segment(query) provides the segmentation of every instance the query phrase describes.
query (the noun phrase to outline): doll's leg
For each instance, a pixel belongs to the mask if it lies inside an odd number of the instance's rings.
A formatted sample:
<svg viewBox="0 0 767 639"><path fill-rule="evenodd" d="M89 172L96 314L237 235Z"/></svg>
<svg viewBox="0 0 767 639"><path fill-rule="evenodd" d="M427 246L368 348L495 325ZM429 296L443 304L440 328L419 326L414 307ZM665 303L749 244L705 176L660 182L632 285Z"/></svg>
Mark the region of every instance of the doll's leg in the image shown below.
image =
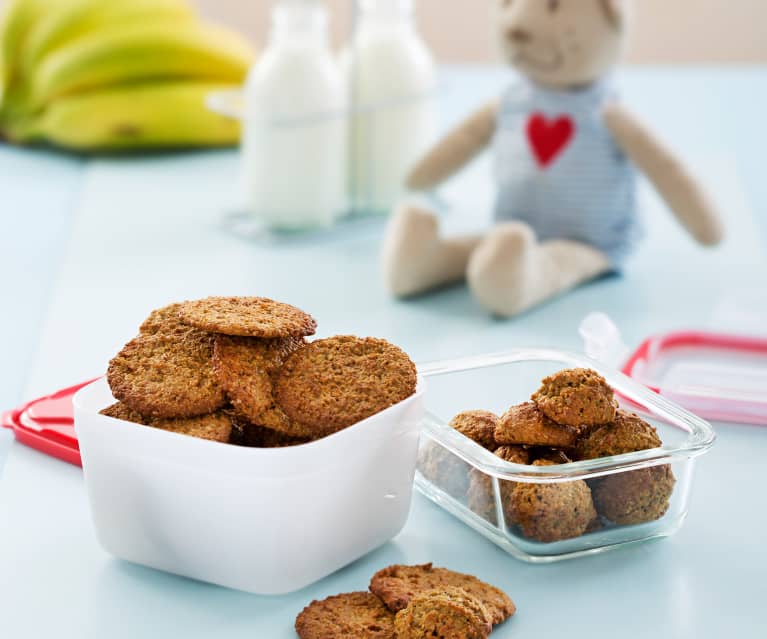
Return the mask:
<svg viewBox="0 0 767 639"><path fill-rule="evenodd" d="M395 213L387 229L383 245L382 262L385 284L390 293L398 297L413 296L441 286L464 280L469 257L482 239L478 236L469 236L445 239L439 237L438 219L433 213L406 204Z"/></svg>
<svg viewBox="0 0 767 639"><path fill-rule="evenodd" d="M539 244L531 228L523 223L509 222L498 227L477 248L470 260L467 276L470 288L478 301L487 309L500 316L512 316L608 271L611 267L608 258L597 249L580 243L566 240L556 240Z"/></svg>

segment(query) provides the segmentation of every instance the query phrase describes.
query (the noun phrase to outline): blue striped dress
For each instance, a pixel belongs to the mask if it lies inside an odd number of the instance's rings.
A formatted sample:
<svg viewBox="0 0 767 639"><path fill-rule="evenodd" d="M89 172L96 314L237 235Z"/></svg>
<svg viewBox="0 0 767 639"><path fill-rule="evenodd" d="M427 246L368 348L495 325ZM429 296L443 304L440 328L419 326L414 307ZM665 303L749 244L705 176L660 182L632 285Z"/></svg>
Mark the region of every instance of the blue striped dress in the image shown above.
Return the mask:
<svg viewBox="0 0 767 639"><path fill-rule="evenodd" d="M495 211L496 221L521 221L531 226L541 241L552 239L570 239L593 246L604 253L617 270L637 242L640 232L636 201L636 176L632 165L616 145L603 120L602 108L612 96L607 83L598 83L588 88L575 91L561 91L546 89L522 79L503 94L493 146L496 177L499 188Z"/></svg>

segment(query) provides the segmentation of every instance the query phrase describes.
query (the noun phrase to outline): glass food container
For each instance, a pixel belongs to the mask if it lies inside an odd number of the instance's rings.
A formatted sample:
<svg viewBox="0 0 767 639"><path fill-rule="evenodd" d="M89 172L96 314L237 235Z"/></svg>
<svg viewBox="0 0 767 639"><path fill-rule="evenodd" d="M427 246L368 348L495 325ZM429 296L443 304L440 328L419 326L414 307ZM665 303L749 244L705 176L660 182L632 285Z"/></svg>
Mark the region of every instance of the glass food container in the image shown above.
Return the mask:
<svg viewBox="0 0 767 639"><path fill-rule="evenodd" d="M545 349L523 349L497 354L436 363L418 368L423 377L447 376L444 383L430 382L429 403L451 411L427 415L423 423L415 485L427 497L516 558L530 562L549 562L601 552L627 544L673 534L681 527L686 516L696 457L706 452L714 444L715 434L708 423L616 371L606 369L593 360L575 354ZM602 374L611 385L622 408L638 414L656 428L664 445L658 448L609 457L545 466L522 465L505 461L447 425L451 415L470 409L489 409L500 415L510 406L528 401L544 377L560 370L574 367L592 368ZM581 535L569 525L568 517L582 517L589 509L589 492L600 513ZM616 506L631 510L626 517L631 523L617 524L603 515ZM473 371L471 378L456 373Z"/></svg>

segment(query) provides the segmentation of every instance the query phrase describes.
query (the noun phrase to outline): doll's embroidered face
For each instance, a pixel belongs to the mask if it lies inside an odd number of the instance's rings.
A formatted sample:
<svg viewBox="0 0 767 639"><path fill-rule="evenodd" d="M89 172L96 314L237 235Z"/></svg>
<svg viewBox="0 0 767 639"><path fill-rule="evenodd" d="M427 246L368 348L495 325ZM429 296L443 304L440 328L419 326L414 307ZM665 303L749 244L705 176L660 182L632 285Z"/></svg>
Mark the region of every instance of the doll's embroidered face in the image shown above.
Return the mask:
<svg viewBox="0 0 767 639"><path fill-rule="evenodd" d="M560 88L586 85L599 78L620 60L626 40L628 12L628 0L498 0L501 10L499 23L503 50L509 62L523 73L540 84Z"/></svg>

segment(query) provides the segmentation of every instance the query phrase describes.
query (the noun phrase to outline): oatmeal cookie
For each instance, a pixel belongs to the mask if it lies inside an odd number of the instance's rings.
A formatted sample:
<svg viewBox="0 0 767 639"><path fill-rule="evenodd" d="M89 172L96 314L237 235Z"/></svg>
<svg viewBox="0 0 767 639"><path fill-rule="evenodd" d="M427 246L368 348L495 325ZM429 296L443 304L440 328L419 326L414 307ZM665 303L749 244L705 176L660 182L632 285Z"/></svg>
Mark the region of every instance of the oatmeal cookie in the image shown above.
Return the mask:
<svg viewBox="0 0 767 639"><path fill-rule="evenodd" d="M561 371L544 379L539 390L533 394L532 399L546 416L557 423L577 428L609 423L615 418L617 406L613 391L604 378L593 370L576 368Z"/></svg>
<svg viewBox="0 0 767 639"><path fill-rule="evenodd" d="M302 337L314 334L316 330L316 321L309 315L296 307L269 299L257 297L210 297L200 300L184 302L179 310L179 316L183 322L202 330L229 335L266 338L291 337Z"/></svg>
<svg viewBox="0 0 767 639"><path fill-rule="evenodd" d="M512 489L506 507L507 521L518 526L525 537L543 542L552 542L577 537L583 534L597 516L592 499L591 491L586 483L580 479L566 482L544 484L516 482ZM534 462L535 466L555 465L544 460Z"/></svg>
<svg viewBox="0 0 767 639"><path fill-rule="evenodd" d="M238 445L257 448L279 448L300 445L311 441L310 439L297 437L292 437L280 431L269 428L264 426L251 423L247 420L233 412L229 414L231 416L233 429L231 442Z"/></svg>
<svg viewBox="0 0 767 639"><path fill-rule="evenodd" d="M593 459L660 447L662 443L655 428L643 420L638 415L619 409L614 422L595 428L580 440L577 447L577 454L579 459Z"/></svg>
<svg viewBox="0 0 767 639"><path fill-rule="evenodd" d="M114 418L138 424L144 425L148 425L148 420L144 417L121 402L117 402L100 411L100 414Z"/></svg>
<svg viewBox="0 0 767 639"><path fill-rule="evenodd" d="M239 414L253 422L257 421L260 415L269 409L274 402L272 378L289 354L301 347L304 342L303 338L294 337L267 339L228 336L219 334L214 337L213 368L219 382L224 389L230 401Z"/></svg>
<svg viewBox="0 0 767 639"><path fill-rule="evenodd" d="M483 604L489 613L493 624L498 624L514 614L516 608L511 599L501 590L483 582L473 576L459 573L443 568L434 568L431 563L416 566L393 565L378 571L373 577L370 583L370 590L382 600L391 611L398 612L406 607L416 595L432 590L443 590L449 587L460 588Z"/></svg>
<svg viewBox="0 0 767 639"><path fill-rule="evenodd" d="M641 523L658 519L666 513L676 480L669 466L661 466L619 473L589 480L598 513L615 524L625 525ZM660 447L662 443L655 428L635 414L619 409L614 423L597 427L579 442L577 453L580 459L593 459Z"/></svg>
<svg viewBox="0 0 767 639"><path fill-rule="evenodd" d="M142 334L132 340L110 361L107 374L107 379L114 397L139 414L154 418L174 418L191 417L210 414L223 407L226 401L225 395L214 374L212 364L212 336L201 331L191 330L181 333L168 333Z"/></svg>
<svg viewBox="0 0 767 639"><path fill-rule="evenodd" d="M449 425L456 430L485 448L492 451L496 446L494 434L498 421L498 416L491 412L482 410L471 410L460 413L453 417Z"/></svg>
<svg viewBox="0 0 767 639"><path fill-rule="evenodd" d="M395 639L394 614L374 595L368 592L356 592L329 597L321 601L313 601L296 617L295 629L299 639Z"/></svg>
<svg viewBox="0 0 767 639"><path fill-rule="evenodd" d="M218 411L212 414L189 418L173 419L153 419L149 421L149 425L156 428L180 434L187 435L203 439L225 443L229 443L233 428L231 419L225 411Z"/></svg>
<svg viewBox="0 0 767 639"><path fill-rule="evenodd" d="M470 472L470 478L468 490L468 505L471 510L484 519L492 523L497 523L495 498L493 488L492 477L473 467ZM494 454L508 462L527 465L531 462L529 450L521 446L504 446L497 449ZM498 480L502 503L507 501L511 490L516 482Z"/></svg>
<svg viewBox="0 0 767 639"><path fill-rule="evenodd" d="M158 309L153 310L140 326L140 333L145 334L170 333L189 330L191 327L181 322L179 315L179 310L182 304L174 303Z"/></svg>
<svg viewBox="0 0 767 639"><path fill-rule="evenodd" d="M274 403L268 409L257 416L255 423L260 426L279 432L289 437L297 438L309 441L319 439L330 433L319 432L316 428L296 421L287 416L283 410Z"/></svg>
<svg viewBox="0 0 767 639"><path fill-rule="evenodd" d="M411 396L416 391L417 377L415 365L401 349L381 339L338 336L313 342L289 355L277 376L275 387L277 404L293 421L313 427L320 433L334 432L357 423Z"/></svg>
<svg viewBox="0 0 767 639"><path fill-rule="evenodd" d="M592 490L594 503L599 514L615 524L624 525L638 524L659 519L667 512L675 483L675 478L669 466L665 465L614 474L592 481Z"/></svg>
<svg viewBox="0 0 767 639"><path fill-rule="evenodd" d="M562 450L554 448L538 447L529 448L529 454L532 462L542 460L556 465L569 463L573 460Z"/></svg>
<svg viewBox="0 0 767 639"><path fill-rule="evenodd" d="M505 444L539 446L570 448L575 446L578 438L578 430L571 426L558 424L550 419L532 402L527 402L510 408L500 419L495 431L495 439L500 444Z"/></svg>
<svg viewBox="0 0 767 639"><path fill-rule="evenodd" d="M446 587L416 594L405 608L396 614L395 622L396 639L486 639L492 630L491 618L485 606L477 599L460 588Z"/></svg>

